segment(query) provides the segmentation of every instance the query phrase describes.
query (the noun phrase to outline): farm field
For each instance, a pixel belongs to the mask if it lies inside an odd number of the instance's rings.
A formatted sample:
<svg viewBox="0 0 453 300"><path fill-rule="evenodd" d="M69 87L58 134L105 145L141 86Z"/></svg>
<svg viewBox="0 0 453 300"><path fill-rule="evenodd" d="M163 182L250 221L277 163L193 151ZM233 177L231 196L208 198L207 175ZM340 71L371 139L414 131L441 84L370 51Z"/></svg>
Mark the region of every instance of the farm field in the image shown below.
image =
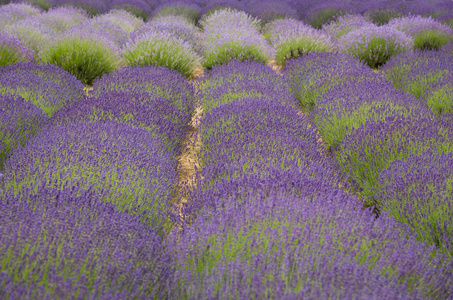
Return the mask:
<svg viewBox="0 0 453 300"><path fill-rule="evenodd" d="M0 0L0 299L453 299L453 0L334 0L240 0L221 1L199 0Z"/></svg>

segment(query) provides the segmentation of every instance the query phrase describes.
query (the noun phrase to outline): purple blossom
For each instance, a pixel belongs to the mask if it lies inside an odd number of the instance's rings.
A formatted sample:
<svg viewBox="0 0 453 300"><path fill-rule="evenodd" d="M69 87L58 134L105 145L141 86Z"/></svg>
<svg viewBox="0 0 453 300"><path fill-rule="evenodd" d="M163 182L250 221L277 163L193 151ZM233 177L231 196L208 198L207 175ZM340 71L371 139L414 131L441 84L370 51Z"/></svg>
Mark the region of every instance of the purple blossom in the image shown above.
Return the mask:
<svg viewBox="0 0 453 300"><path fill-rule="evenodd" d="M156 8L153 13L155 17L172 16L178 16L184 18L190 22L195 23L199 18L202 8L197 4L191 1L171 0L173 1L167 1L163 2L158 6Z"/></svg>
<svg viewBox="0 0 453 300"><path fill-rule="evenodd" d="M147 20L149 16L150 16L153 9L154 5L153 1L131 0L114 0L110 2L110 9L116 9L125 10L142 19Z"/></svg>
<svg viewBox="0 0 453 300"><path fill-rule="evenodd" d="M34 52L25 47L23 43L16 38L5 33L0 31L0 68L9 64L13 64L21 61L25 62L33 60Z"/></svg>
<svg viewBox="0 0 453 300"><path fill-rule="evenodd" d="M371 20L367 17L359 14L349 14L338 17L335 21L330 23L323 25L322 29L330 36L335 39L339 39L342 36L352 31L371 24Z"/></svg>
<svg viewBox="0 0 453 300"><path fill-rule="evenodd" d="M37 15L41 13L40 9L34 6L28 4L22 3L12 3L5 5L0 5L0 29L8 25L13 24L19 20L23 20L30 16Z"/></svg>
<svg viewBox="0 0 453 300"><path fill-rule="evenodd" d="M88 19L88 15L85 10L71 6L63 6L49 9L49 11L38 16L39 21L46 26L52 28L56 33L64 32L72 27L79 25L84 22Z"/></svg>

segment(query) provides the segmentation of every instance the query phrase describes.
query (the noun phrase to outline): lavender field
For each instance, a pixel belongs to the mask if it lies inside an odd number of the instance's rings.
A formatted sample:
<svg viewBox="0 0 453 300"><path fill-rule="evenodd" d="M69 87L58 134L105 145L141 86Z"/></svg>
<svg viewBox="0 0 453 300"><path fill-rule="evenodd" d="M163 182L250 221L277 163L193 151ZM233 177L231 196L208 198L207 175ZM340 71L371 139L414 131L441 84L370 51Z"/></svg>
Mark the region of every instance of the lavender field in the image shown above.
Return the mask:
<svg viewBox="0 0 453 300"><path fill-rule="evenodd" d="M0 299L453 299L453 1L449 0L84 0L0 0Z"/></svg>

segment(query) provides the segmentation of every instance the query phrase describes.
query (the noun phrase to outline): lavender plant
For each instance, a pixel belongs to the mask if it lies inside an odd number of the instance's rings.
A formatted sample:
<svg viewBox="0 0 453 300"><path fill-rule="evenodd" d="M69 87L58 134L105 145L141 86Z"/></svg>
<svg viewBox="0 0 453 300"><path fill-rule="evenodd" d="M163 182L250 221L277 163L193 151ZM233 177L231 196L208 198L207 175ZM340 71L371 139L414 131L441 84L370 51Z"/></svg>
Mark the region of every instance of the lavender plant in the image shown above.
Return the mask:
<svg viewBox="0 0 453 300"><path fill-rule="evenodd" d="M61 6L66 5L72 6L84 9L86 11L91 15L97 15L105 12L108 10L108 6L107 1L101 0L57 0L59 5Z"/></svg>
<svg viewBox="0 0 453 300"><path fill-rule="evenodd" d="M40 9L31 5L23 3L12 3L0 6L0 30L2 30L5 26L13 24L18 21L25 19L28 17L37 15L41 13Z"/></svg>
<svg viewBox="0 0 453 300"><path fill-rule="evenodd" d="M427 149L427 151L409 156L406 161L393 161L388 168L382 170L379 175L380 193L378 197L379 201L379 206L382 211L389 211L400 223L408 224L413 234L418 240L426 242L430 245L435 245L443 252L453 255L453 230L451 202L453 159L451 154L437 154Z"/></svg>
<svg viewBox="0 0 453 300"><path fill-rule="evenodd" d="M258 18L265 24L273 21L277 19L297 19L298 16L295 10L287 3L285 1L271 0L260 1L256 0L250 0L246 2L247 8L246 10L252 15Z"/></svg>
<svg viewBox="0 0 453 300"><path fill-rule="evenodd" d="M303 20L308 24L313 27L317 29L321 29L324 24L330 23L334 21L341 16L347 14L351 12L351 7L344 3L340 1L339 2L317 3L308 9L304 14Z"/></svg>
<svg viewBox="0 0 453 300"><path fill-rule="evenodd" d="M302 110L308 112L315 108L318 100L325 93L331 89L351 81L373 81L377 83L385 81L380 76L376 74L361 62L357 59L345 54L337 53L308 53L302 57L288 62L286 68L285 75L288 79L290 89L298 101Z"/></svg>
<svg viewBox="0 0 453 300"><path fill-rule="evenodd" d="M77 8L70 6L63 6L61 7L56 7L51 9L47 12L35 17L39 22L45 26L50 28L59 34L88 20L88 15L84 9Z"/></svg>
<svg viewBox="0 0 453 300"><path fill-rule="evenodd" d="M453 40L453 29L446 25L444 25L430 17L426 18L419 16L411 16L407 17L392 19L389 23L389 25L405 33L414 39L414 48L424 50L439 50L441 46Z"/></svg>
<svg viewBox="0 0 453 300"><path fill-rule="evenodd" d="M378 68L390 59L393 55L403 53L414 48L414 43L413 39L396 29L390 26L377 26L371 25L369 26L365 26L351 32L341 37L338 41L339 50L363 61L372 68Z"/></svg>
<svg viewBox="0 0 453 300"><path fill-rule="evenodd" d="M226 299L232 296L239 298L339 298L356 299L363 298L378 299L387 297L420 299L434 297L447 298L451 296L451 272L446 256L436 255L435 249L425 247L412 236L408 239L404 230L394 219L384 216L376 219L373 213L360 207L356 200L339 193L334 192L319 195L313 199L301 197L286 197L276 196L265 199L261 197L248 198L239 204L233 202L228 206L216 210L205 209L195 222L180 235L174 234L166 242L168 252L177 260L174 281L178 285L171 291L174 298L211 298Z"/></svg>
<svg viewBox="0 0 453 300"><path fill-rule="evenodd" d="M1 137L0 152L0 170L3 170L4 163L11 153L12 149L18 146L23 146L36 134L38 130L46 124L47 119L38 108L27 102L21 97L17 95L0 95L0 110L1 128L0 133Z"/></svg>
<svg viewBox="0 0 453 300"><path fill-rule="evenodd" d="M330 52L334 51L334 45L330 38L323 31L316 30L300 21L291 19L279 19L267 24L263 29L265 37L267 38L276 50L276 54L275 58L278 64L282 66L286 66L286 61L292 58L296 58L310 52Z"/></svg>
<svg viewBox="0 0 453 300"><path fill-rule="evenodd" d="M371 20L367 17L359 14L349 14L343 15L338 17L335 21L329 23L322 26L322 30L328 34L331 37L336 40L340 39L344 35L352 31L371 24Z"/></svg>
<svg viewBox="0 0 453 300"><path fill-rule="evenodd" d="M123 92L111 91L102 94L96 98L91 98L80 101L71 106L62 109L54 115L50 121L55 126L64 125L72 123L77 123L107 121L114 121L120 123L125 123L135 128L143 128L150 132L152 136L157 136L161 138L163 143L170 152L179 153L181 140L185 137L184 127L187 123L187 116L175 106L163 98L152 96L146 93Z"/></svg>
<svg viewBox="0 0 453 300"><path fill-rule="evenodd" d="M144 66L146 67L124 67L94 82L94 96L98 96L103 93L111 91L117 91L147 93L154 97L157 96L165 99L170 103L177 106L183 112L187 122L185 124L189 121L194 108L195 101L193 88L182 75L175 71L162 67Z"/></svg>
<svg viewBox="0 0 453 300"><path fill-rule="evenodd" d="M432 117L415 119L411 118L405 118L397 114L382 121L375 122L369 121L347 136L339 148L334 154L339 164L345 173L350 174L352 183L359 187L359 191L366 201L366 205L374 205L378 202L377 196L379 193L379 174L383 169L388 168L392 161L401 160L406 160L412 154L420 154L421 152L431 148L434 153L449 153L453 151L453 145L450 130L447 130L443 127L439 127Z"/></svg>
<svg viewBox="0 0 453 300"><path fill-rule="evenodd" d="M137 30L133 32L131 36L131 40L134 40L149 31L167 32L181 39L190 44L197 53L201 55L203 54L203 49L201 41L201 33L199 28L185 18L180 16L168 15L170 16L159 16L146 23Z"/></svg>
<svg viewBox="0 0 453 300"><path fill-rule="evenodd" d="M154 5L152 5L151 1L133 0L113 0L110 5L111 9L116 10L114 9L124 10L132 14L138 18L140 18L146 21L149 17L153 9Z"/></svg>
<svg viewBox="0 0 453 300"><path fill-rule="evenodd" d="M245 12L237 11L230 9L217 10L208 16L204 16L199 23L204 31L204 38L203 42L204 52L204 67L210 69L215 65L219 65L224 63L231 59L237 59L242 61L249 60L253 60L267 63L274 55L274 51L266 42L264 38L260 35L259 30L261 25L258 19L252 17Z"/></svg>
<svg viewBox="0 0 453 300"><path fill-rule="evenodd" d="M453 78L453 73L449 73L448 75L443 78L440 82L432 86L430 90L425 94L424 98L427 104L437 116L443 117L447 116L451 117L453 112L453 84L452 86Z"/></svg>
<svg viewBox="0 0 453 300"><path fill-rule="evenodd" d="M44 54L44 61L48 63L57 65L74 76L85 84L91 85L95 79L116 69L120 63L118 49L113 42L98 34L87 34L79 29L73 29L62 37L54 42Z"/></svg>
<svg viewBox="0 0 453 300"><path fill-rule="evenodd" d="M323 138L325 144L328 149L335 149L346 136L368 122L373 122L384 121L390 116L397 114L403 117L409 117L414 121L418 118L426 117L430 115L429 109L414 98L393 89L391 85L386 82L377 83L373 80L366 80L356 81L354 80L333 88L322 96L317 102L316 108L311 111L310 118Z"/></svg>
<svg viewBox="0 0 453 300"><path fill-rule="evenodd" d="M17 149L5 165L5 190L16 194L25 189L35 189L43 185L59 189L66 185L87 188L91 187L103 196L102 200L115 205L121 211L126 211L131 214L136 215L161 232L172 226L167 216L169 212L172 189L176 181L176 171L173 166L173 154L166 152L160 138L154 137L146 129L134 128L128 125L110 121L111 122L94 122L71 124L44 129L25 148Z"/></svg>
<svg viewBox="0 0 453 300"><path fill-rule="evenodd" d="M55 31L52 29L41 23L39 18L27 18L27 19L18 21L13 24L6 26L3 30L9 35L15 37L23 43L26 48L33 52L34 60L39 61L41 60L42 55L47 49L51 43L53 35L55 35Z"/></svg>
<svg viewBox="0 0 453 300"><path fill-rule="evenodd" d="M109 22L114 25L119 26L124 32L129 33L140 28L143 24L143 20L139 18L131 13L125 10L119 9L112 9L107 13L96 17L95 19L104 22Z"/></svg>
<svg viewBox="0 0 453 300"><path fill-rule="evenodd" d="M2 297L15 299L38 298L64 298L70 296L83 298L164 297L166 282L172 274L171 258L167 255L155 230L143 224L139 219L119 211L114 205L102 202L102 194L96 193L93 188L83 189L79 186L73 187L66 186L60 189L43 186L22 190L19 194L2 194L0 200L0 209L2 216L0 223L0 261L2 265L2 272L0 276L0 293Z"/></svg>
<svg viewBox="0 0 453 300"><path fill-rule="evenodd" d="M195 23L199 18L201 11L201 7L197 4L190 1L182 1L176 0L178 1L173 1L163 2L155 9L153 13L155 18L171 16L175 16L181 17L187 20L192 23Z"/></svg>
<svg viewBox="0 0 453 300"><path fill-rule="evenodd" d="M0 31L0 68L10 64L14 64L18 62L25 62L33 60L34 55L33 51L29 50L24 44L15 37L9 35L5 33Z"/></svg>
<svg viewBox="0 0 453 300"><path fill-rule="evenodd" d="M51 8L52 8L55 2L55 0L27 0L25 1L21 1L32 5L35 6L39 7L43 10L47 11Z"/></svg>
<svg viewBox="0 0 453 300"><path fill-rule="evenodd" d="M150 30L145 33L137 37L132 41L127 43L124 50L123 57L127 65L132 66L144 66L149 65L166 67L171 70L176 70L184 76L191 77L195 69L201 65L201 57L195 51L190 44L186 42L182 39L168 32L163 32L155 30Z"/></svg>
<svg viewBox="0 0 453 300"><path fill-rule="evenodd" d="M59 68L52 65L41 65L33 63L20 63L0 69L0 73L3 77L0 81L0 87L1 93L16 93L22 96L26 101L31 103L40 108L44 114L50 116L61 107L69 105L84 98L83 85L73 76L67 72Z"/></svg>

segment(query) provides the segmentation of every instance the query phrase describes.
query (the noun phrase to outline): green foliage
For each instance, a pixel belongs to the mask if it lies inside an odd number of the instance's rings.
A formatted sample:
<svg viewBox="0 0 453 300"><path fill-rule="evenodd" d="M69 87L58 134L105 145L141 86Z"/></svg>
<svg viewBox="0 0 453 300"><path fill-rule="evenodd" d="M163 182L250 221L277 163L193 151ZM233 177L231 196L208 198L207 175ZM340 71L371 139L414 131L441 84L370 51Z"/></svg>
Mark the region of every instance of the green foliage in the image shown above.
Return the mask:
<svg viewBox="0 0 453 300"><path fill-rule="evenodd" d="M309 19L308 24L315 28L320 29L321 29L323 25L334 21L339 17L346 14L347 13L343 10L338 8L326 8L328 9L323 9L315 12L311 15Z"/></svg>
<svg viewBox="0 0 453 300"><path fill-rule="evenodd" d="M236 59L242 61L250 60L265 63L268 61L268 57L258 46L253 44L245 46L239 41L233 40L228 43L217 47L215 51L210 51L206 53L204 57L205 59L203 66L208 69L210 69L216 65L220 65L227 62L231 59Z"/></svg>
<svg viewBox="0 0 453 300"><path fill-rule="evenodd" d="M22 61L26 61L20 53L15 49L10 48L0 44L0 67L6 66L7 65L16 63Z"/></svg>
<svg viewBox="0 0 453 300"><path fill-rule="evenodd" d="M201 59L192 48L191 46L180 39L170 35L160 34L151 34L126 47L124 54L124 59L127 65L134 66L145 66L147 65L162 66L172 70L176 70L186 77L191 77L194 71L200 64Z"/></svg>
<svg viewBox="0 0 453 300"><path fill-rule="evenodd" d="M279 65L285 67L287 60L296 58L305 54L309 52L329 52L333 51L333 46L332 44L322 40L319 40L315 37L309 37L291 38L282 42L275 47L277 52L275 58L275 59Z"/></svg>
<svg viewBox="0 0 453 300"><path fill-rule="evenodd" d="M426 30L414 36L414 48L422 50L440 50L441 46L453 40L453 36L450 36L444 32Z"/></svg>
<svg viewBox="0 0 453 300"><path fill-rule="evenodd" d="M447 84L436 90L432 92L426 97L426 101L431 110L438 116L442 116L444 114L451 114L453 111L453 84Z"/></svg>
<svg viewBox="0 0 453 300"><path fill-rule="evenodd" d="M58 41L47 50L44 54L44 61L48 63L58 65L64 70L72 74L84 84L91 85L95 79L114 70L119 64L119 60L118 56L112 48L103 41L97 40L93 37L79 37L66 37Z"/></svg>

